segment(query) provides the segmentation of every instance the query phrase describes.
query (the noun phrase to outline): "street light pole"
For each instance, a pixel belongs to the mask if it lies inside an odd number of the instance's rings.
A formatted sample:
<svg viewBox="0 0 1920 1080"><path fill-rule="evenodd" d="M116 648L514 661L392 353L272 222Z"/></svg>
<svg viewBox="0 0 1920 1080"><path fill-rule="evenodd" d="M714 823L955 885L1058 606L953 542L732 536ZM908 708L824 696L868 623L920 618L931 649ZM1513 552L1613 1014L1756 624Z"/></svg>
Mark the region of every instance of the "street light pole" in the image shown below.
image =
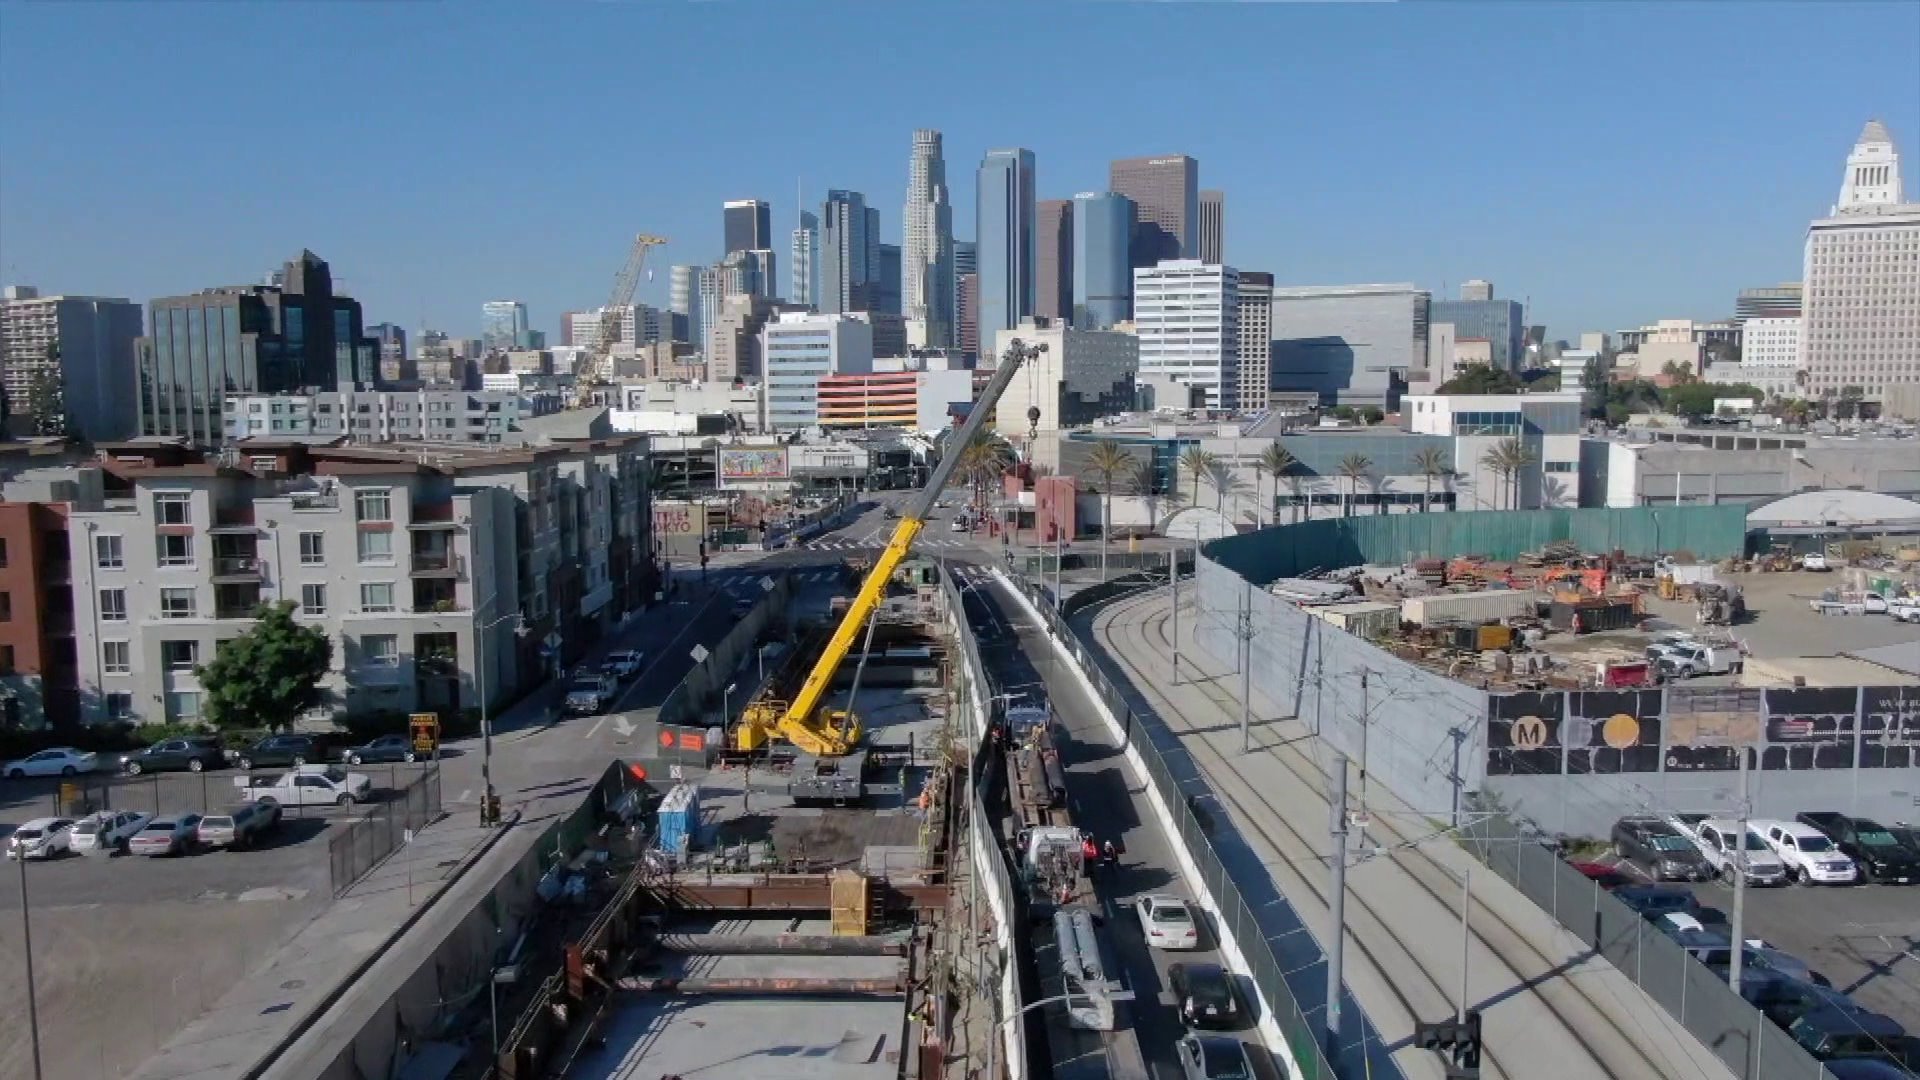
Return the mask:
<svg viewBox="0 0 1920 1080"><path fill-rule="evenodd" d="M26 856L23 850L19 857L21 914L25 966L26 988L34 1080L39 1080L43 1077L37 1014L37 1007L31 936L30 913L27 878Z"/></svg>
<svg viewBox="0 0 1920 1080"><path fill-rule="evenodd" d="M1345 754L1335 749L1331 769L1335 785L1333 798L1330 804L1330 827L1333 843L1332 859L1331 922L1326 985L1326 1046L1330 1051L1339 1047L1342 1003L1344 940L1344 909L1345 905L1348 831L1347 824L1347 760Z"/></svg>
<svg viewBox="0 0 1920 1080"><path fill-rule="evenodd" d="M483 801L481 811L481 821L483 825L499 824L498 800L491 777L491 750L492 736L486 680L486 672L492 657L492 650L485 647L486 638L493 628L511 620L521 620L519 613L512 613L481 625L476 635L476 688L478 693L483 756L482 761ZM491 597L481 610L482 616L493 603Z"/></svg>

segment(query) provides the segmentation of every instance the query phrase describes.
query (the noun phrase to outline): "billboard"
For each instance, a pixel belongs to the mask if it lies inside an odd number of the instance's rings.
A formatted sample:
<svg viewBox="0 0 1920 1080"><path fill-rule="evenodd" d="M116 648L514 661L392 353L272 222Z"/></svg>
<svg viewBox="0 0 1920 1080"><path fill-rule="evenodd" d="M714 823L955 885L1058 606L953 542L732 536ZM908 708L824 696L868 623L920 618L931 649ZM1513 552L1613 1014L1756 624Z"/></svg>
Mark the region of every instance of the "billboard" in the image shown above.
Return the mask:
<svg viewBox="0 0 1920 1080"><path fill-rule="evenodd" d="M680 536L704 536L706 529L706 506L698 503L664 503L656 502L653 507L653 534L656 540Z"/></svg>
<svg viewBox="0 0 1920 1080"><path fill-rule="evenodd" d="M784 445L768 447L716 447L718 477L719 487L755 487L788 480L790 476L787 449Z"/></svg>

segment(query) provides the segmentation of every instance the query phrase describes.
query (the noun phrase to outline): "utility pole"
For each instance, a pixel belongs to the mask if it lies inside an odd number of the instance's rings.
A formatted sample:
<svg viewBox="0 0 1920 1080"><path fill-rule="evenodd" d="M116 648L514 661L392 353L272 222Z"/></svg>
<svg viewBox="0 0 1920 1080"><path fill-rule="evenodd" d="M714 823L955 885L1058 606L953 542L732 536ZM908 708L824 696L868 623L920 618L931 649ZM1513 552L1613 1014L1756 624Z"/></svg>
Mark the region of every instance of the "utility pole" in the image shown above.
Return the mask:
<svg viewBox="0 0 1920 1080"><path fill-rule="evenodd" d="M1449 777L1452 787L1451 828L1458 830L1462 825L1462 804L1464 777L1461 770L1464 745L1468 735L1465 725L1460 725L1450 730L1449 734L1453 742L1453 761L1451 773Z"/></svg>
<svg viewBox="0 0 1920 1080"><path fill-rule="evenodd" d="M1360 721L1360 758L1359 767L1360 787L1359 804L1363 819L1369 812L1368 747L1370 724L1369 699L1369 670L1362 669L1360 678L1361 706L1359 717Z"/></svg>
<svg viewBox="0 0 1920 1080"><path fill-rule="evenodd" d="M1250 647L1253 636L1250 591L1250 584L1247 592L1243 592L1242 607L1238 614L1236 635L1239 641L1241 714L1240 723L1240 732L1242 736L1242 753L1251 753L1250 725L1251 697L1250 675L1251 667Z"/></svg>
<svg viewBox="0 0 1920 1080"><path fill-rule="evenodd" d="M1172 685L1179 685L1179 655L1180 651L1179 618L1178 551L1174 549L1169 551L1169 574L1172 587L1172 599L1171 614L1173 634L1172 651Z"/></svg>
<svg viewBox="0 0 1920 1080"><path fill-rule="evenodd" d="M1333 753L1334 796L1330 804L1330 828L1333 844L1332 858L1331 927L1328 955L1326 995L1326 1044L1329 1054L1337 1050L1340 1040L1341 1014L1341 993L1343 981L1344 923L1347 853L1347 758L1337 748Z"/></svg>
<svg viewBox="0 0 1920 1080"><path fill-rule="evenodd" d="M1737 994L1741 991L1744 947L1744 899L1751 856L1748 851L1748 837L1750 810L1748 759L1749 747L1743 744L1736 747L1739 758L1739 783L1738 834L1736 839L1734 897L1731 927L1731 943L1728 979L1730 988Z"/></svg>
<svg viewBox="0 0 1920 1080"><path fill-rule="evenodd" d="M37 1014L37 1007L33 961L27 874L27 860L23 850L18 859L20 874L20 892L26 990L34 1080L41 1080L43 1075Z"/></svg>
<svg viewBox="0 0 1920 1080"><path fill-rule="evenodd" d="M1469 919L1472 901L1471 884L1471 870L1470 865L1463 869L1461 922L1461 962L1459 992L1456 1014L1456 1022L1465 1024L1468 1007L1468 980L1470 945Z"/></svg>

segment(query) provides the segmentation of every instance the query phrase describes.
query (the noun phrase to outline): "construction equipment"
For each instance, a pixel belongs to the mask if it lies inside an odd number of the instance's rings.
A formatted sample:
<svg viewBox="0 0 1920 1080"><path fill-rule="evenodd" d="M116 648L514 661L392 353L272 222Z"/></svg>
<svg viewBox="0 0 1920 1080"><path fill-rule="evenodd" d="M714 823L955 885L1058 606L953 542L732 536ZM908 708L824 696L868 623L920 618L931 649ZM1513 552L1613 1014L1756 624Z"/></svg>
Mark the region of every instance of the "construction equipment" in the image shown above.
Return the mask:
<svg viewBox="0 0 1920 1080"><path fill-rule="evenodd" d="M877 611L893 574L906 558L940 495L959 464L962 453L982 427L1022 364L1048 349L1044 344L1030 346L1014 339L915 501L903 512L886 547L867 570L864 581L792 701L758 700L747 706L735 731L736 750L755 751L777 735L809 755L832 757L848 754L858 743L863 727L851 711L822 709L822 702L838 669L850 651L863 626Z"/></svg>
<svg viewBox="0 0 1920 1080"><path fill-rule="evenodd" d="M594 389L612 381L611 351L621 329L622 309L630 307L649 249L667 244L666 238L641 233L635 238L626 263L616 278L609 300L601 309L597 338L578 364L573 391L573 405L577 407L593 403ZM635 334L637 339L640 328L636 325Z"/></svg>

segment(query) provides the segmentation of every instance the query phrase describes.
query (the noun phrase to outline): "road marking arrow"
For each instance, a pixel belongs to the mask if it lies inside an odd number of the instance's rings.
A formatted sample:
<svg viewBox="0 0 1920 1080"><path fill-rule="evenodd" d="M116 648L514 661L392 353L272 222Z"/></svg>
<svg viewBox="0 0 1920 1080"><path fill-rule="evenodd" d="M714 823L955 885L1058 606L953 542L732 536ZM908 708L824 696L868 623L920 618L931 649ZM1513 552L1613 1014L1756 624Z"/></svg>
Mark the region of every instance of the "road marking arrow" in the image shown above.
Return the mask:
<svg viewBox="0 0 1920 1080"><path fill-rule="evenodd" d="M635 732L635 727L631 722L617 716L612 718L613 727L617 735L623 738L629 737Z"/></svg>

